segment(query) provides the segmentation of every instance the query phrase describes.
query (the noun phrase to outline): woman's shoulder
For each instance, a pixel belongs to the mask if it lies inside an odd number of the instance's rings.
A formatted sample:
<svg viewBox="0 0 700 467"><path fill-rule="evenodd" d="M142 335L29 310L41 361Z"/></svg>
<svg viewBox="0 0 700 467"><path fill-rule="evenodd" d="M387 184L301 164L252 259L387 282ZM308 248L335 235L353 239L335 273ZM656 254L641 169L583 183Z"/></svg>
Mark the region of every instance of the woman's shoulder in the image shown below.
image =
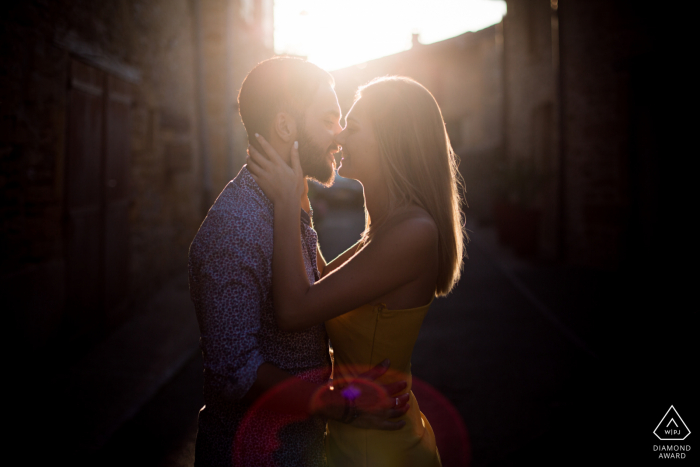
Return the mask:
<svg viewBox="0 0 700 467"><path fill-rule="evenodd" d="M410 206L402 210L391 218L383 230L383 239L393 243L397 242L402 243L402 239L415 247L430 247L437 245L439 233L437 225L435 221L426 210L417 206Z"/></svg>
<svg viewBox="0 0 700 467"><path fill-rule="evenodd" d="M437 224L431 215L424 209L415 205L411 205L402 209L393 217L392 228L394 226L403 228L408 227L413 227L437 231Z"/></svg>

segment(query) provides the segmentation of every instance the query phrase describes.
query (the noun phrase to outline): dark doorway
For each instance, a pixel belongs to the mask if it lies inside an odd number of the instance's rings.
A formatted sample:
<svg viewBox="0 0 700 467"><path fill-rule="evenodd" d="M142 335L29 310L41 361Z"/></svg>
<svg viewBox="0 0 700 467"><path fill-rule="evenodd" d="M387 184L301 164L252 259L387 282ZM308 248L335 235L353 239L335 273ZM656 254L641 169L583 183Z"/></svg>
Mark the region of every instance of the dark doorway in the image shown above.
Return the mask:
<svg viewBox="0 0 700 467"><path fill-rule="evenodd" d="M66 215L65 230L66 284L66 310L65 323L68 338L85 336L119 322L127 291L129 271L128 186L129 149L130 145L129 116L131 99L128 84L94 67L72 59L69 76L65 196Z"/></svg>

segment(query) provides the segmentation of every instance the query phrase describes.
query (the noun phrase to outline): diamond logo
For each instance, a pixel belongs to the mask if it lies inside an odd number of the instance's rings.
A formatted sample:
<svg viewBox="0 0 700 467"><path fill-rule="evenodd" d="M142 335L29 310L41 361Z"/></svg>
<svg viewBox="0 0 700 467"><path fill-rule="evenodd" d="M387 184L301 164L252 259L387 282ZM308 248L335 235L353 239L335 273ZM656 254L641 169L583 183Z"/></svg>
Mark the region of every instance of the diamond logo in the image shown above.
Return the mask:
<svg viewBox="0 0 700 467"><path fill-rule="evenodd" d="M672 405L668 410L653 432L659 440L670 441L677 441L684 440L690 433L690 431L676 410Z"/></svg>

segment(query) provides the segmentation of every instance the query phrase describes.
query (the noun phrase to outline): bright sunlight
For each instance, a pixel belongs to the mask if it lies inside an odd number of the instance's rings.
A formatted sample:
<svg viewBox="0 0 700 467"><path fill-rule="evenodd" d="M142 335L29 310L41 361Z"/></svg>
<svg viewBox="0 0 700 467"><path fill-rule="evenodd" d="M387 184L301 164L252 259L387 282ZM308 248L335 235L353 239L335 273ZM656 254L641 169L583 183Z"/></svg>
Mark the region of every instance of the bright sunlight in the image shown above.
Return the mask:
<svg viewBox="0 0 700 467"><path fill-rule="evenodd" d="M305 56L310 61L329 71L338 69L409 49L411 45L412 32L420 34L420 42L427 44L453 37L468 31L476 31L497 23L501 20L506 11L506 2L497 0L296 0L276 0L274 7L274 37L276 53Z"/></svg>

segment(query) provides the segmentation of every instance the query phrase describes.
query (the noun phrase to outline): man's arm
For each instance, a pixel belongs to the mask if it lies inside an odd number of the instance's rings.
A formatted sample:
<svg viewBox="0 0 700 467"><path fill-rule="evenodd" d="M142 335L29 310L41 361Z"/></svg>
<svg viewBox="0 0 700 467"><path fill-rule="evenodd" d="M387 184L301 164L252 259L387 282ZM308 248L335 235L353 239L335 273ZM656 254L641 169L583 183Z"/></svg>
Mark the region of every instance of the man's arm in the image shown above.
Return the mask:
<svg viewBox="0 0 700 467"><path fill-rule="evenodd" d="M266 408L272 410L283 413L311 413L311 402L315 393L321 389L319 385L297 378L269 363L265 362L257 369L257 379L243 398L244 402L252 403L266 392L275 388L284 388L266 401ZM338 419L342 417L343 401L336 398L335 404L330 404L323 413L317 413L317 415L325 415L331 418Z"/></svg>
<svg viewBox="0 0 700 467"><path fill-rule="evenodd" d="M257 379L257 369L264 361L258 342L261 325L261 305L265 299L265 291L270 285L264 276L269 274L269 262L259 238L258 222L250 217L250 212L240 215L222 210L210 213L198 234L198 242L190 251L190 288L197 311L204 360L205 400L210 397L231 402L239 401L248 391Z"/></svg>

